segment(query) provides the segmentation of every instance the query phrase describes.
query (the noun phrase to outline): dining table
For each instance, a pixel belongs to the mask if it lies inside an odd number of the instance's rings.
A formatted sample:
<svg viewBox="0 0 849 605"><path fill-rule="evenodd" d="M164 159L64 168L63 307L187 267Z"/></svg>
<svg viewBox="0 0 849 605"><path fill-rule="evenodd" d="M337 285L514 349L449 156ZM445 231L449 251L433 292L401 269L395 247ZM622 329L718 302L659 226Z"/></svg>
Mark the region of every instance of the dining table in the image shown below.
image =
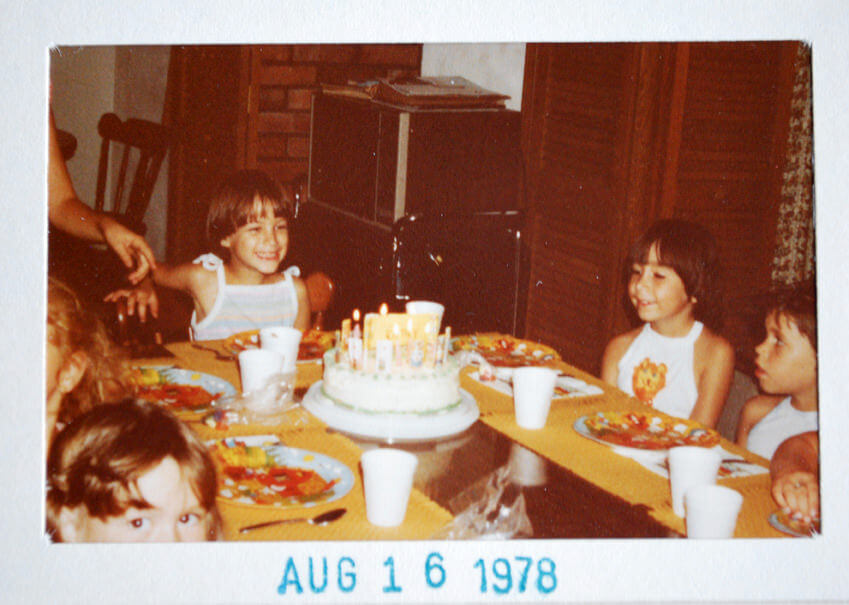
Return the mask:
<svg viewBox="0 0 849 605"><path fill-rule="evenodd" d="M686 536L685 520L673 513L669 482L662 463L624 454L622 449L589 438L575 427L582 418L601 412L659 412L592 375L557 358L546 363L590 388L554 398L544 428L536 430L522 428L516 423L512 395L483 379L475 365L461 369L460 387L474 398L480 416L468 428L439 438L397 439L362 436L346 432L343 427L332 427L297 404L275 424L209 423L207 417L180 416L207 442L268 434L287 447L309 451L338 461L351 471L353 486L339 499L302 506L266 506L219 498L224 540L294 541L422 540L458 537L494 537L463 533L461 522L482 499L496 498L512 517L513 530L507 537L535 539L600 538L678 538ZM364 452L377 447L394 447L414 453L418 462L404 522L396 527L378 527L367 522L360 459ZM727 473L721 471L716 483L741 492L743 501L733 538L789 537L768 521L778 508L771 496L768 461L723 438L719 441L723 455L731 463ZM166 343L157 356L132 359L135 366L170 366L221 378L240 390L240 375L236 357L228 354L223 341L187 342ZM322 362L298 362L293 401L300 401L309 387L322 379ZM341 518L323 526L306 523L277 524L242 533L239 528L269 521L311 517L338 508L347 509Z"/></svg>

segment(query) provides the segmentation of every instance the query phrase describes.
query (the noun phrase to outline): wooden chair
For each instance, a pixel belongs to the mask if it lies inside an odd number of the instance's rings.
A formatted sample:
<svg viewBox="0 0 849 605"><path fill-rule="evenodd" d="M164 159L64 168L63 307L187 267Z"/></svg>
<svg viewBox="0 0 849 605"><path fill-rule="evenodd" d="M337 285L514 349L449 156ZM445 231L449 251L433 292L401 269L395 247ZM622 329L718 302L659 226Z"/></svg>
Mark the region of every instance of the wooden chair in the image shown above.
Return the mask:
<svg viewBox="0 0 849 605"><path fill-rule="evenodd" d="M106 113L99 120L98 131L102 138L97 180L95 207L97 211L107 211L126 226L143 235L147 229L143 221L162 162L171 142L171 132L166 126L145 120L132 118L122 121L113 113ZM106 186L112 148L122 146L119 169L113 189L110 208L106 208ZM127 186L131 157L136 161L132 182Z"/></svg>
<svg viewBox="0 0 849 605"><path fill-rule="evenodd" d="M97 174L95 209L108 214L137 233L143 234L146 230L143 220L163 160L171 141L170 129L153 122L132 118L122 121L113 113L107 113L100 117L98 131L102 138L101 150ZM71 286L79 293L88 308L101 317L114 334L121 327L115 325L115 305L103 303L102 298L109 292L126 284L127 270L115 254L104 243L93 243L50 229L48 263L49 272ZM111 157L113 151L120 152L117 176L108 205L106 201Z"/></svg>
<svg viewBox="0 0 849 605"><path fill-rule="evenodd" d="M323 326L324 313L330 306L333 300L335 288L333 281L324 273L320 272L314 272L305 279L305 283L311 310L311 324L313 329L322 330Z"/></svg>

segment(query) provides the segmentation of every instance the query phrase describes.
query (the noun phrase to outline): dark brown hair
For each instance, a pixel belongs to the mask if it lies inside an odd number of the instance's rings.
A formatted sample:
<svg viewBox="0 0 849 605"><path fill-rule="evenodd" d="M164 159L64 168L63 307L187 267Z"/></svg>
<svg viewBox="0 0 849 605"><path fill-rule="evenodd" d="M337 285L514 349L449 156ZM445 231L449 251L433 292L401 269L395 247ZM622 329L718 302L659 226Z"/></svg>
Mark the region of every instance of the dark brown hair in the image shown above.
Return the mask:
<svg viewBox="0 0 849 605"><path fill-rule="evenodd" d="M695 297L694 317L714 329L719 329L722 324L722 298L720 286L720 265L716 240L710 232L699 224L679 219L665 219L655 223L632 245L625 268L626 280L630 279L631 267L635 264L647 263L650 249L655 245L659 263L672 267L681 279L688 296Z"/></svg>
<svg viewBox="0 0 849 605"><path fill-rule="evenodd" d="M809 341L814 350L817 351L817 311L816 290L812 281L778 289L775 293L775 303L768 305L767 316L771 315L782 316L794 322L799 330Z"/></svg>
<svg viewBox="0 0 849 605"><path fill-rule="evenodd" d="M48 486L47 497L48 528L60 542L61 536L57 535L59 514L63 508L75 508L83 504L88 515L102 519L120 515L132 507L142 509L151 507L141 495L137 483L140 478L167 457L173 457L200 504L207 512L205 520L208 539L213 540L219 536L221 523L215 500L217 491L215 467L206 447L190 428L161 406L152 403L127 399L117 403L99 405L76 419L58 434L50 448L47 469Z"/></svg>
<svg viewBox="0 0 849 605"><path fill-rule="evenodd" d="M228 251L220 246L221 240L231 235L238 229L258 217L266 208L270 208L276 217L282 217L291 222L291 196L288 190L283 188L272 178L263 172L256 170L243 170L234 173L225 180L212 200L207 214L206 235L210 247L221 255L228 256Z"/></svg>

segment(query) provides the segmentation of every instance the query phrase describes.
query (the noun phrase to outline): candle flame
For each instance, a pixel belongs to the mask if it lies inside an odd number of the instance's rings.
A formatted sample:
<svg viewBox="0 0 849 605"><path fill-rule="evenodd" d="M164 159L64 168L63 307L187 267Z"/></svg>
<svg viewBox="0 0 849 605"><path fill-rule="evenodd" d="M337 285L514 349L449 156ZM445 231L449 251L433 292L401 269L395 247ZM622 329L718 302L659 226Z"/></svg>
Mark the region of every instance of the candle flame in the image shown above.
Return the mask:
<svg viewBox="0 0 849 605"><path fill-rule="evenodd" d="M380 315L384 316L388 314L388 306L385 302L380 305L379 310Z"/></svg>
<svg viewBox="0 0 849 605"><path fill-rule="evenodd" d="M355 309L353 312L353 319L356 323L357 322L360 320L360 313L359 309Z"/></svg>

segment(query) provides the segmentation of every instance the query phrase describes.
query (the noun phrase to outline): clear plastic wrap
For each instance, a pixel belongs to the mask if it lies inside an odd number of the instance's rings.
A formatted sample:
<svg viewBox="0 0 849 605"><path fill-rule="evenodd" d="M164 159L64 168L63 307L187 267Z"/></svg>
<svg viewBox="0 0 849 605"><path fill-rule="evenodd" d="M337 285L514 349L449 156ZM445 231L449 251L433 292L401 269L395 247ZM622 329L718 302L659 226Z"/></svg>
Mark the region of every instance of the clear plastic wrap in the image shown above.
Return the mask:
<svg viewBox="0 0 849 605"><path fill-rule="evenodd" d="M305 421L301 405L293 400L295 373L279 373L270 377L263 388L219 399L214 404L215 409L208 422L214 426L241 424L256 424L273 426L283 424L298 424Z"/></svg>
<svg viewBox="0 0 849 605"><path fill-rule="evenodd" d="M533 537L533 527L527 514L525 499L520 488L511 479L511 471L509 466L503 466L490 473L453 498L449 503L449 510L456 515L454 519L435 534L432 539L504 539Z"/></svg>

